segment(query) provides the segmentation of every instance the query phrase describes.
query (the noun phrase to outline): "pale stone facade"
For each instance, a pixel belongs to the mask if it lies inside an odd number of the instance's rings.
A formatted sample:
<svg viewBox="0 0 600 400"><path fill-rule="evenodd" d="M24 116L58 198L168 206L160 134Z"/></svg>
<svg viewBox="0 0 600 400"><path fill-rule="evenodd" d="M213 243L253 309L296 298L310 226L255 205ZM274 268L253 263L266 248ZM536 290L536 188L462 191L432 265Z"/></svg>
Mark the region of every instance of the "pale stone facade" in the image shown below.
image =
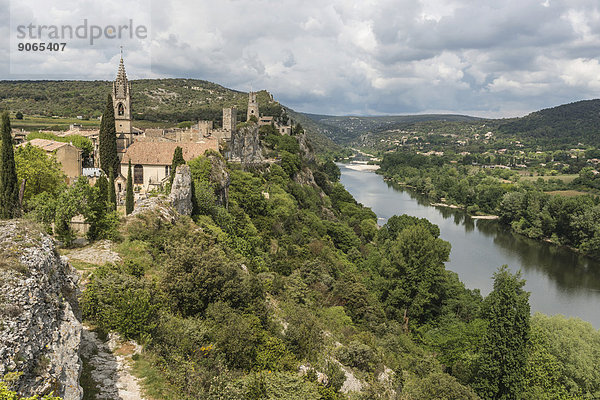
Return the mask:
<svg viewBox="0 0 600 400"><path fill-rule="evenodd" d="M31 145L39 148L45 151L50 156L54 155L61 166L61 169L65 174L68 177L69 183L73 183L78 177L82 175L83 161L82 152L83 151L69 143L43 139L34 139L30 141L20 144L19 146Z"/></svg>
<svg viewBox="0 0 600 400"><path fill-rule="evenodd" d="M169 175L174 152L176 147L181 147L184 160L189 161L202 155L208 150L218 151L218 141L214 138L206 138L201 142L188 143L180 142L154 142L140 141L136 140L132 145L128 147L121 162L121 176L127 176L129 160L131 161L134 186L138 186L142 192L146 192L154 188L159 187L164 184Z"/></svg>
<svg viewBox="0 0 600 400"><path fill-rule="evenodd" d="M124 66L123 59L121 58L116 79L113 83L112 95L115 120L115 126L117 134L131 134L132 130L131 121L131 84L127 78Z"/></svg>
<svg viewBox="0 0 600 400"><path fill-rule="evenodd" d="M111 94L113 102L115 126L117 137L117 149L121 158L123 151L133 142L133 132L131 112L131 84L127 78L122 57L121 57L118 71L116 79L113 83L113 86Z"/></svg>
<svg viewBox="0 0 600 400"><path fill-rule="evenodd" d="M255 92L250 92L249 95L249 99L247 113L247 119L245 120L249 121L251 116L255 116L258 120L259 116L259 109L257 99L257 93Z"/></svg>
<svg viewBox="0 0 600 400"><path fill-rule="evenodd" d="M234 106L230 108L223 108L223 125L222 123L223 130L230 131L228 132L232 132L236 129L237 123L237 108Z"/></svg>

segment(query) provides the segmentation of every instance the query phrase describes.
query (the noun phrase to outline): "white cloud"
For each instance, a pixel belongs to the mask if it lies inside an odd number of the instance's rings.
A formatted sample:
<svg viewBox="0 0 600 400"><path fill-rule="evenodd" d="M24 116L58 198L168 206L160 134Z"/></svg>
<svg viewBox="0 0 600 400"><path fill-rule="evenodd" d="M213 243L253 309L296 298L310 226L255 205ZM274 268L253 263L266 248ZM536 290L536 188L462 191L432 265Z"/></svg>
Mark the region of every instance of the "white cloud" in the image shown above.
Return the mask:
<svg viewBox="0 0 600 400"><path fill-rule="evenodd" d="M534 0L506 0L499 2L483 2L476 0L370 0L358 2L343 0L234 0L189 2L185 0L84 1L64 0L75 4L70 8L61 3L49 5L44 0L11 0L12 20L50 19L55 23L79 23L83 15L101 25L117 19L151 15L152 40L124 43L127 73L134 78L155 77L189 77L209 80L239 90L267 89L284 103L302 111L321 113L369 113L376 114L423 112L428 110L506 116L598 95L600 88L600 66L597 58L600 53L600 14L596 0L576 0L565 2ZM5 61L0 61L0 77L6 79L55 77L77 79L114 79L120 43L105 40L93 46L72 42L64 54L38 58L23 53L11 58L18 68L35 68L36 75L11 74ZM6 60L9 47L5 37L15 35L6 15L0 16L5 23L0 25L1 59ZM0 0L0 6L8 10L7 0Z"/></svg>
<svg viewBox="0 0 600 400"><path fill-rule="evenodd" d="M569 60L562 63L561 68L562 72L560 77L567 85L576 87L593 89L594 90L600 90L600 65L597 59L585 59L580 58L573 60Z"/></svg>

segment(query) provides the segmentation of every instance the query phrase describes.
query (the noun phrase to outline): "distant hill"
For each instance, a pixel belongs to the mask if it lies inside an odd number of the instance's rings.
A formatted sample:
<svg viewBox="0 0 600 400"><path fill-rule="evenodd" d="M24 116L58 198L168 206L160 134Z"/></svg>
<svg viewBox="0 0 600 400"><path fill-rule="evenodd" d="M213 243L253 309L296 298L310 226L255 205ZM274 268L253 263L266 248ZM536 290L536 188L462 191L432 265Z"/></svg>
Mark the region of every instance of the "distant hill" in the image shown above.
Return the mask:
<svg viewBox="0 0 600 400"><path fill-rule="evenodd" d="M223 107L236 105L240 119L245 119L248 97L247 93L232 90L211 82L193 79L145 79L141 80L132 80L133 111L134 119L176 122L200 119L220 119ZM72 117L80 115L86 118L93 118L101 115L112 86L111 81L0 81L0 107L33 115ZM280 116L281 110L280 104L272 100L266 91L262 91L257 95L261 111L269 115Z"/></svg>
<svg viewBox="0 0 600 400"><path fill-rule="evenodd" d="M369 117L347 116L332 116L312 114L306 114L306 116L319 123L330 127L330 130L325 134L337 143L348 144L356 141L361 135L396 129L404 128L416 123L431 121L466 122L470 122L479 120L479 118L464 115L442 114L407 115L397 116L377 116Z"/></svg>
<svg viewBox="0 0 600 400"><path fill-rule="evenodd" d="M542 144L544 143L557 145L576 144L580 142L584 144L598 146L600 142L600 99L595 99L576 102L545 109L532 113L524 117L507 120L497 120L499 133L534 139Z"/></svg>
<svg viewBox="0 0 600 400"><path fill-rule="evenodd" d="M132 108L134 120L155 121L173 123L185 121L195 121L199 119L212 120L218 124L222 123L222 107L236 106L238 110L238 121L245 121L248 98L247 93L230 89L208 81L193 79L143 79L130 81L132 86ZM85 119L94 119L101 115L112 87L112 81L0 81L0 109L19 111L28 115L55 116L70 118L81 116ZM290 109L273 100L268 92L263 90L258 93L257 98L261 113L278 117L287 111L292 119L306 121L305 117L296 114ZM301 122L318 152L339 149L339 146L322 134L323 128L315 124Z"/></svg>
<svg viewBox="0 0 600 400"><path fill-rule="evenodd" d="M600 142L600 99L575 102L534 112L524 117L505 119L482 119L463 115L439 114L365 117L306 114L313 121L331 128L322 132L337 143L348 145L376 141L381 137L393 135L402 136L394 130L405 130L423 133L428 132L461 134L461 132L473 132L478 123L487 130L497 132L500 136L509 137L544 146L563 147L572 146L582 143L586 145L598 146Z"/></svg>

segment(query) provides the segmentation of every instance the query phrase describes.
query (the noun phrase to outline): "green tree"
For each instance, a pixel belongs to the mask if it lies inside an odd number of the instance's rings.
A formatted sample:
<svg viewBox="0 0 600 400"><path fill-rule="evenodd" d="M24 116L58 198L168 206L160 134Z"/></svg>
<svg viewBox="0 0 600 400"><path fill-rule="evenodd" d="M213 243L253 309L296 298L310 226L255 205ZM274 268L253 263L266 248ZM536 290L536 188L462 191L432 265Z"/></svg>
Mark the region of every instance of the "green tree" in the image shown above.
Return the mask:
<svg viewBox="0 0 600 400"><path fill-rule="evenodd" d="M108 176L111 170L116 175L119 162L117 154L116 134L114 112L112 98L109 93L107 100L107 102L104 113L102 117L99 135L99 149L100 167Z"/></svg>
<svg viewBox="0 0 600 400"><path fill-rule="evenodd" d="M11 390L6 382L0 381L0 400L61 400L61 398L53 395L53 392L40 398L36 395L31 397L23 397L19 396L16 392Z"/></svg>
<svg viewBox="0 0 600 400"><path fill-rule="evenodd" d="M109 201L108 186L109 184L107 179L105 175L102 174L97 180L94 186L98 188L98 192L99 197L103 199L105 204L105 209L108 209L108 199Z"/></svg>
<svg viewBox="0 0 600 400"><path fill-rule="evenodd" d="M111 206L108 200L108 181L103 174L96 182L93 188L90 188L87 201L87 205L84 216L86 220L90 225L87 235L89 240L93 240L101 238L110 238L114 236L118 222L118 216Z"/></svg>
<svg viewBox="0 0 600 400"><path fill-rule="evenodd" d="M549 398L553 399L574 398L597 398L600 392L600 331L594 328L590 323L577 318L567 318L561 315L548 316L540 313L535 313L531 320L532 333L527 387L529 392L541 391L545 396L529 397L538 399ZM565 392L569 393L570 397L560 395Z"/></svg>
<svg viewBox="0 0 600 400"><path fill-rule="evenodd" d="M128 169L127 183L126 192L126 215L128 215L133 211L134 207L134 201L133 184L132 173L131 160L129 160Z"/></svg>
<svg viewBox="0 0 600 400"><path fill-rule="evenodd" d="M452 376L439 372L435 372L421 379L417 379L409 384L403 389L403 393L408 394L410 399L429 400L452 399L477 400L480 398L470 388L462 385Z"/></svg>
<svg viewBox="0 0 600 400"><path fill-rule="evenodd" d="M24 205L29 209L31 208L27 203L34 197L44 192L47 192L56 198L65 188L66 184L66 176L62 171L60 165L56 160L54 156L49 157L43 149L26 144L28 145L16 147L14 156L17 175L19 183L25 180L25 188L23 200Z"/></svg>
<svg viewBox="0 0 600 400"><path fill-rule="evenodd" d="M89 203L91 187L90 187L86 177L79 177L74 184L65 191L61 193L56 202L55 215L55 232L58 238L68 247L76 237L71 227L71 221L73 217L80 214L84 216L88 215L89 211Z"/></svg>
<svg viewBox="0 0 600 400"><path fill-rule="evenodd" d="M525 280L521 279L519 271L513 275L505 264L494 275L494 289L484 301L484 316L488 319L489 323L480 355L479 370L473 387L484 400L512 400L520 398L523 391L526 377L527 355L530 338L530 319L529 292L524 291Z"/></svg>
<svg viewBox="0 0 600 400"><path fill-rule="evenodd" d="M341 172L338 166L331 160L327 160L321 167L322 171L326 174L331 182L338 182L341 175Z"/></svg>
<svg viewBox="0 0 600 400"><path fill-rule="evenodd" d="M304 133L304 130L300 123L297 123L293 129L292 130L292 135L299 135Z"/></svg>
<svg viewBox="0 0 600 400"><path fill-rule="evenodd" d="M110 170L109 175L108 195L109 205L110 209L115 210L117 205L116 201L115 182L114 174L112 170Z"/></svg>
<svg viewBox="0 0 600 400"><path fill-rule="evenodd" d="M290 153L284 150L280 152L281 158L281 166L288 175L292 178L300 169L302 164L300 159L298 155Z"/></svg>
<svg viewBox="0 0 600 400"><path fill-rule="evenodd" d="M172 184L175 174L176 170L179 165L181 165L185 164L185 161L183 157L182 148L178 146L177 146L174 151L171 167L170 172L170 184Z"/></svg>
<svg viewBox="0 0 600 400"><path fill-rule="evenodd" d="M1 139L0 168L0 219L8 219L16 217L20 215L19 194L19 188L16 170L10 122L8 112L4 112L1 117L2 118L1 129Z"/></svg>
<svg viewBox="0 0 600 400"><path fill-rule="evenodd" d="M22 112L18 111L15 115L15 118L19 120L22 120L23 119L23 115Z"/></svg>
<svg viewBox="0 0 600 400"><path fill-rule="evenodd" d="M375 284L388 317L403 322L405 313L411 321L425 322L441 314L441 306L445 296L444 290L447 281L444 263L448 258L450 251L450 244L434 236L428 228L415 219L415 225L409 226L400 231L385 249L387 255L377 267L377 273L375 279Z"/></svg>

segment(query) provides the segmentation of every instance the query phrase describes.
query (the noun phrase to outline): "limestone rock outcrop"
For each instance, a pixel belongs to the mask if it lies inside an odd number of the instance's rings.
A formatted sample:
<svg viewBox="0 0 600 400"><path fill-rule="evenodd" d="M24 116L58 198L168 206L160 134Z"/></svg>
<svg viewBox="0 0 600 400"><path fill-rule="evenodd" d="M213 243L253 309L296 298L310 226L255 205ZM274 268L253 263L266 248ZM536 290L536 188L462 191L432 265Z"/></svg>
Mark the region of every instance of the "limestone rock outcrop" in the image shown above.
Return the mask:
<svg viewBox="0 0 600 400"><path fill-rule="evenodd" d="M211 169L209 179L210 182L214 188L217 204L228 208L228 198L230 182L231 182L230 176L227 170L225 160L220 154L214 152L206 154L211 163Z"/></svg>
<svg viewBox="0 0 600 400"><path fill-rule="evenodd" d="M58 255L52 239L25 221L14 220L0 223L0 377L12 372L21 373L11 387L23 396L42 395L52 391L66 400L79 400L84 395L78 382L81 370L81 360L79 354L82 327L78 301L78 275L65 258Z"/></svg>
<svg viewBox="0 0 600 400"><path fill-rule="evenodd" d="M134 218L148 213L155 213L163 220L172 224L177 221L178 215L174 208L170 204L167 197L161 194L157 196L144 199L137 202L136 203L134 211L128 216L128 221L134 220Z"/></svg>
<svg viewBox="0 0 600 400"><path fill-rule="evenodd" d="M301 153L306 160L309 161L314 161L315 159L315 155L312 146L309 141L306 134L304 132L296 137L298 141Z"/></svg>
<svg viewBox="0 0 600 400"><path fill-rule="evenodd" d="M181 165L177 167L168 199L171 203L177 212L183 215L191 215L193 209L192 196L193 196L191 171L189 165Z"/></svg>
<svg viewBox="0 0 600 400"><path fill-rule="evenodd" d="M229 161L240 162L243 164L249 164L262 162L264 159L262 152L262 147L260 142L259 127L257 123L251 123L245 126L244 126L232 133L229 157Z"/></svg>

